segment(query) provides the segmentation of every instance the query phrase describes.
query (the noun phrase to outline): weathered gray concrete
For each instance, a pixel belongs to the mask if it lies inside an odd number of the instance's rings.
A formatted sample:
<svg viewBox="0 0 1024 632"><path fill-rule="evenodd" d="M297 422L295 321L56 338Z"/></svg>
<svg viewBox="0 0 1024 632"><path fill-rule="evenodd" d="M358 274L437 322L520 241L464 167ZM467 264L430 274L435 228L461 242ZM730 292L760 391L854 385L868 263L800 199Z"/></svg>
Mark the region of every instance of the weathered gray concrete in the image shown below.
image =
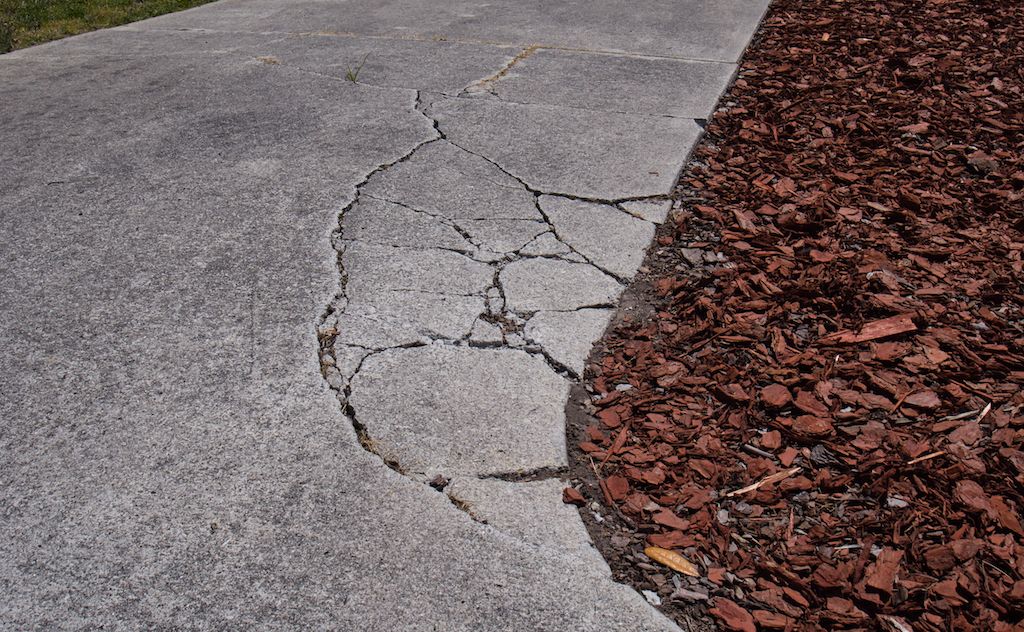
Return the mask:
<svg viewBox="0 0 1024 632"><path fill-rule="evenodd" d="M500 279L505 295L506 304L510 310L524 313L545 310L568 310L613 304L623 288L614 278L588 263L578 263L546 258L528 258L514 261L504 267L500 274Z"/></svg>
<svg viewBox="0 0 1024 632"><path fill-rule="evenodd" d="M511 3L494 3L477 0L452 0L442 3L426 3L410 0L383 2L363 0L280 3L274 0L228 0L208 9L151 20L153 27L277 33L284 32L321 33L393 38L515 44L520 47L536 44L551 47L736 62L767 4L757 0L723 0L669 4L655 0L572 0L556 3L534 0Z"/></svg>
<svg viewBox="0 0 1024 632"><path fill-rule="evenodd" d="M349 401L374 444L374 450L404 473L426 480L438 475L492 476L567 467L563 412L570 383L546 365L542 358L514 349L473 349L438 343L421 347L387 350L369 357L353 380Z"/></svg>
<svg viewBox="0 0 1024 632"><path fill-rule="evenodd" d="M477 521L487 524L543 549L551 549L556 555L570 552L597 567L603 566L603 560L591 543L589 535L575 508L562 502L563 483L556 479L520 482L481 478L466 478L456 477L444 491Z"/></svg>
<svg viewBox="0 0 1024 632"><path fill-rule="evenodd" d="M608 204L599 204L553 196L542 196L539 200L540 206L560 240L595 266L620 278L630 279L635 275L654 236L654 224Z"/></svg>
<svg viewBox="0 0 1024 632"><path fill-rule="evenodd" d="M613 112L698 119L710 117L717 100L717 87L728 81L736 67L730 63L697 61L666 58L595 53L571 50L539 49L522 59L503 76L485 84L483 89L502 101L526 104L539 104Z"/></svg>
<svg viewBox="0 0 1024 632"><path fill-rule="evenodd" d="M691 147L699 135L700 127L690 119L644 116L542 105L518 105L480 98L444 98L434 101L427 110L451 142L476 154L484 155L536 191L600 200L614 200L665 195L674 186L685 157L678 150Z"/></svg>
<svg viewBox="0 0 1024 632"><path fill-rule="evenodd" d="M657 222L664 220L666 195L700 129L692 120L714 101L766 4L763 0L528 3L225 0L193 10L0 56L0 140L6 163L0 171L0 242L5 274L0 293L0 581L0 629L256 628L370 630L670 630L675 628L631 589L614 583L569 508L558 504L559 475L566 462L563 412L566 394ZM441 491L424 484L434 473L455 479ZM343 78L365 59L357 84ZM572 69L573 79L559 86L558 68Z"/></svg>
<svg viewBox="0 0 1024 632"><path fill-rule="evenodd" d="M525 338L543 348L554 361L570 370L578 377L583 376L585 361L594 343L601 337L607 326L613 310L603 309L582 308L571 311L539 311L530 318L524 329Z"/></svg>

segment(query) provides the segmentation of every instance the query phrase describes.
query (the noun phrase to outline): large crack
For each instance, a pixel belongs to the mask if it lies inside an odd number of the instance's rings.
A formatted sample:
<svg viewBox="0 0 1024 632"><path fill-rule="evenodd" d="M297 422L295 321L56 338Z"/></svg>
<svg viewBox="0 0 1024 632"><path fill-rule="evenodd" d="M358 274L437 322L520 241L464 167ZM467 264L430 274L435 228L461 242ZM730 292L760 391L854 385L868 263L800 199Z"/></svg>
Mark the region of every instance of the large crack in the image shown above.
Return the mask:
<svg viewBox="0 0 1024 632"><path fill-rule="evenodd" d="M542 359L551 370L573 385L579 385L582 376L556 359L543 346L527 337L524 332L525 325L536 312L518 312L509 309L501 279L502 270L512 262L530 258L547 258L591 266L623 286L629 281L596 264L566 241L540 205L541 195L605 204L627 213L617 202L659 199L655 196L611 200L600 200L535 189L491 159L448 140L438 120L428 113L420 91L416 91L412 108L428 120L435 135L418 143L397 159L379 165L368 173L356 186L352 200L338 212L336 227L330 235L338 272L338 289L316 321L321 373L329 388L334 392L362 448L380 459L382 463L397 473L413 480L420 479L379 446L352 403L352 384L366 363L375 356L391 351L438 344L477 348L496 348L512 350ZM344 372L338 365L338 344L340 320L349 307L348 278L344 256L348 245L360 240L344 238L345 215L356 206L364 197L395 204L410 211L423 214L456 231L468 245L466 252L450 248L433 248L456 253L494 268L491 284L483 289L486 310L477 318L501 327L501 342L472 340L472 329L460 338L445 337L433 332L417 330L420 340L382 347L372 347L346 343L340 346L352 351L359 360ZM538 239L539 235L514 251L493 253L497 258L482 261L473 255L485 250L457 220L401 202L366 194L362 191L376 175L413 158L418 151L434 142L447 142L459 149L488 163L530 193L538 214L550 235L565 249L566 254L528 254L521 252ZM563 477L569 472L565 466L543 466L532 470L491 473L477 477L512 482L531 481ZM478 521L465 504L446 494L453 506ZM583 305L567 311L611 306L603 303L599 305ZM444 486L423 482L437 491L444 493Z"/></svg>

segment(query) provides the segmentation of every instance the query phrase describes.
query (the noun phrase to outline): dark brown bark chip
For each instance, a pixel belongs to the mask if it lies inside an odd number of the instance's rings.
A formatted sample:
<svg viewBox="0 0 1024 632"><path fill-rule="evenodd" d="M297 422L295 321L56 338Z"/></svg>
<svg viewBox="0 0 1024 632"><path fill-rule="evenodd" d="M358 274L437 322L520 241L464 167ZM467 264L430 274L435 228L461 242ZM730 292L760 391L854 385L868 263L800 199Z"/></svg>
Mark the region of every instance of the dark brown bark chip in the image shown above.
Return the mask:
<svg viewBox="0 0 1024 632"><path fill-rule="evenodd" d="M677 186L675 207L627 296L633 309L621 312L591 360L584 420L572 438L582 494L566 490L565 501L608 504L603 524L589 523L616 576L661 596L664 611L692 630L698 608L726 630L882 630L1010 632L1024 627L1024 3L1007 0L872 0L776 0ZM672 550L699 565L704 578L683 577L644 561L649 544Z"/></svg>

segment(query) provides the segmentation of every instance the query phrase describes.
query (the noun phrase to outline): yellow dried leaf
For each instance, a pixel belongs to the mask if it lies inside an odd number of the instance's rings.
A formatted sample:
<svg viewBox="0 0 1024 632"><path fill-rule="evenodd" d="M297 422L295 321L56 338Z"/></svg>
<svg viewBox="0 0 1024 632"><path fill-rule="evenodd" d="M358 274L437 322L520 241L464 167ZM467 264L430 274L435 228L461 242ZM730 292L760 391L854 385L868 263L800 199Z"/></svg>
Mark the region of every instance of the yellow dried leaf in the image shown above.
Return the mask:
<svg viewBox="0 0 1024 632"><path fill-rule="evenodd" d="M676 552L655 546L650 546L644 549L644 553L651 559L676 571L694 577L699 577L700 573L697 567L691 562Z"/></svg>

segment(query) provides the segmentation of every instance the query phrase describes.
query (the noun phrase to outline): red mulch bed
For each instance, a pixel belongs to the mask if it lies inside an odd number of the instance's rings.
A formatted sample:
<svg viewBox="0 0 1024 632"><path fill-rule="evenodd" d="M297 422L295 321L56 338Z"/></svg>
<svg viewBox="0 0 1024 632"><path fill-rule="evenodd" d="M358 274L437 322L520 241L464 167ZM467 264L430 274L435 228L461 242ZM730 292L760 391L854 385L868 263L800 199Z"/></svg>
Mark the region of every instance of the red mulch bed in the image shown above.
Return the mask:
<svg viewBox="0 0 1024 632"><path fill-rule="evenodd" d="M666 604L703 601L724 629L1022 630L1024 617L1024 114L1024 4L1018 0L840 2L777 0L678 187L681 209L648 258L649 277L632 290L652 307L645 317L624 318L607 336L589 382L595 420L579 437L582 461L595 464L601 482L582 491L609 505L633 534L602 543L617 574L657 593ZM641 555L647 544L677 551L699 566L701 578L679 576ZM772 476L776 482L729 495Z"/></svg>

